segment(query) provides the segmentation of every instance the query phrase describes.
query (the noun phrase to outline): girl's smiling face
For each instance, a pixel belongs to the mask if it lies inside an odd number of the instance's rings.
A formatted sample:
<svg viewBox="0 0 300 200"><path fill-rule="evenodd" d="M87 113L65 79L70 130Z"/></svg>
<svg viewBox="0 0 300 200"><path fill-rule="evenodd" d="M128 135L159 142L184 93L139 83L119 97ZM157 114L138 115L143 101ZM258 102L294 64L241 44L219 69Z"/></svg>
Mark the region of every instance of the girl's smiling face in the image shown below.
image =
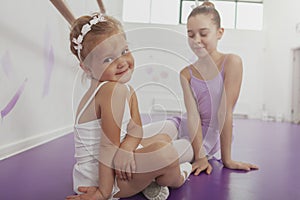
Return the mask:
<svg viewBox="0 0 300 200"><path fill-rule="evenodd" d="M109 81L125 83L130 80L134 69L134 58L129 50L127 42L124 33L118 33L112 35L108 37L102 38L105 36L99 37L97 46L89 53L84 62L88 67L83 67L89 69L84 69L92 78L102 82L103 81Z"/></svg>
<svg viewBox="0 0 300 200"><path fill-rule="evenodd" d="M217 27L213 22L210 14L207 15L203 14L199 14L189 18L187 24L187 30L189 46L198 57L203 57L201 56L207 55L207 53L211 54L212 52L216 51L218 40L222 38L223 32L223 28L217 28Z"/></svg>

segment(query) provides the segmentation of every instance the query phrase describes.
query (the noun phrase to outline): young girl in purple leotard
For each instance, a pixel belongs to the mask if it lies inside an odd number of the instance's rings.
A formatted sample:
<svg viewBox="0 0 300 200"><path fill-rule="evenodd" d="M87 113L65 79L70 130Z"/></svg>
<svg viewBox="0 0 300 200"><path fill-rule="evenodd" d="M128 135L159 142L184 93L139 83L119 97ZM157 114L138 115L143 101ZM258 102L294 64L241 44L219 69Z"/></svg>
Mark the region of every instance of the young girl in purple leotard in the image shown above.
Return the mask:
<svg viewBox="0 0 300 200"><path fill-rule="evenodd" d="M173 144L181 156L180 162L188 161L192 162L194 174L198 175L202 170L209 174L212 172L212 167L207 160L214 155L219 150L221 150L221 158L223 163L226 168L244 170L258 169L258 167L249 163L239 162L232 159L231 154L231 150L233 122L233 111L239 95L242 79L242 60L238 55L221 53L217 49L218 40L222 38L224 30L220 25L220 17L212 2L204 2L203 4L193 9L188 17L187 26L187 30L189 46L198 58L195 63L182 69L180 73L181 84L183 91L185 106L187 112L181 116L176 116L164 121L154 123L144 126L144 138L141 144L146 144L156 137L146 138L156 132L157 139L161 137L159 133L166 133L171 137Z"/></svg>

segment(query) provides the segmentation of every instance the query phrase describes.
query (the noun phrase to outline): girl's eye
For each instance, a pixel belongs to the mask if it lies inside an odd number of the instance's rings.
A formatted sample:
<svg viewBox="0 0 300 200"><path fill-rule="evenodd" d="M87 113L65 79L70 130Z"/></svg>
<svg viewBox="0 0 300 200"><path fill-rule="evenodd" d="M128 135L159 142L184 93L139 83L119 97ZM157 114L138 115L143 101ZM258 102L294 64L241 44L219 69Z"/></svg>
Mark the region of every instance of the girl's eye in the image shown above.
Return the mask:
<svg viewBox="0 0 300 200"><path fill-rule="evenodd" d="M113 62L114 59L110 57L105 59L103 59L105 60L102 62L107 63Z"/></svg>
<svg viewBox="0 0 300 200"><path fill-rule="evenodd" d="M129 53L129 49L127 47L122 53L122 55L126 55L125 54Z"/></svg>
<svg viewBox="0 0 300 200"><path fill-rule="evenodd" d="M190 38L193 38L194 36L194 34L188 34L189 39Z"/></svg>
<svg viewBox="0 0 300 200"><path fill-rule="evenodd" d="M199 33L201 37L206 37L208 35L208 31L204 31Z"/></svg>

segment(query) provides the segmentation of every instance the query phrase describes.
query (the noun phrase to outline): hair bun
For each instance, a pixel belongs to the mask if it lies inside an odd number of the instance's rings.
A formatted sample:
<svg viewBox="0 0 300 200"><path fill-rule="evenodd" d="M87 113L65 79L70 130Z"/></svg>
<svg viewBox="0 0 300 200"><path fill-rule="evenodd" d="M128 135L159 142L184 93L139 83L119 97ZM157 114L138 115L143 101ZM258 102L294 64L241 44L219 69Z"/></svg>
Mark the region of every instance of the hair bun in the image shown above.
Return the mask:
<svg viewBox="0 0 300 200"><path fill-rule="evenodd" d="M202 7L206 7L215 8L214 4L213 3L208 1L204 1L200 6Z"/></svg>

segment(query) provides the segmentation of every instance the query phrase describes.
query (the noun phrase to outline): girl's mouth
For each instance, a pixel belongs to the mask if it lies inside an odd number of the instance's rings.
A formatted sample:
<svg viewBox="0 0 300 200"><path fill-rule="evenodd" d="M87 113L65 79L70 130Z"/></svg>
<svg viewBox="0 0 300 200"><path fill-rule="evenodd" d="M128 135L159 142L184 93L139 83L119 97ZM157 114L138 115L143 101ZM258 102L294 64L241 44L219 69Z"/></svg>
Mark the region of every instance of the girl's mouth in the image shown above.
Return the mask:
<svg viewBox="0 0 300 200"><path fill-rule="evenodd" d="M130 69L128 67L127 69L120 72L117 72L116 75L121 75L125 73Z"/></svg>
<svg viewBox="0 0 300 200"><path fill-rule="evenodd" d="M200 50L205 48L204 47L199 45L195 45L192 47L196 50Z"/></svg>

